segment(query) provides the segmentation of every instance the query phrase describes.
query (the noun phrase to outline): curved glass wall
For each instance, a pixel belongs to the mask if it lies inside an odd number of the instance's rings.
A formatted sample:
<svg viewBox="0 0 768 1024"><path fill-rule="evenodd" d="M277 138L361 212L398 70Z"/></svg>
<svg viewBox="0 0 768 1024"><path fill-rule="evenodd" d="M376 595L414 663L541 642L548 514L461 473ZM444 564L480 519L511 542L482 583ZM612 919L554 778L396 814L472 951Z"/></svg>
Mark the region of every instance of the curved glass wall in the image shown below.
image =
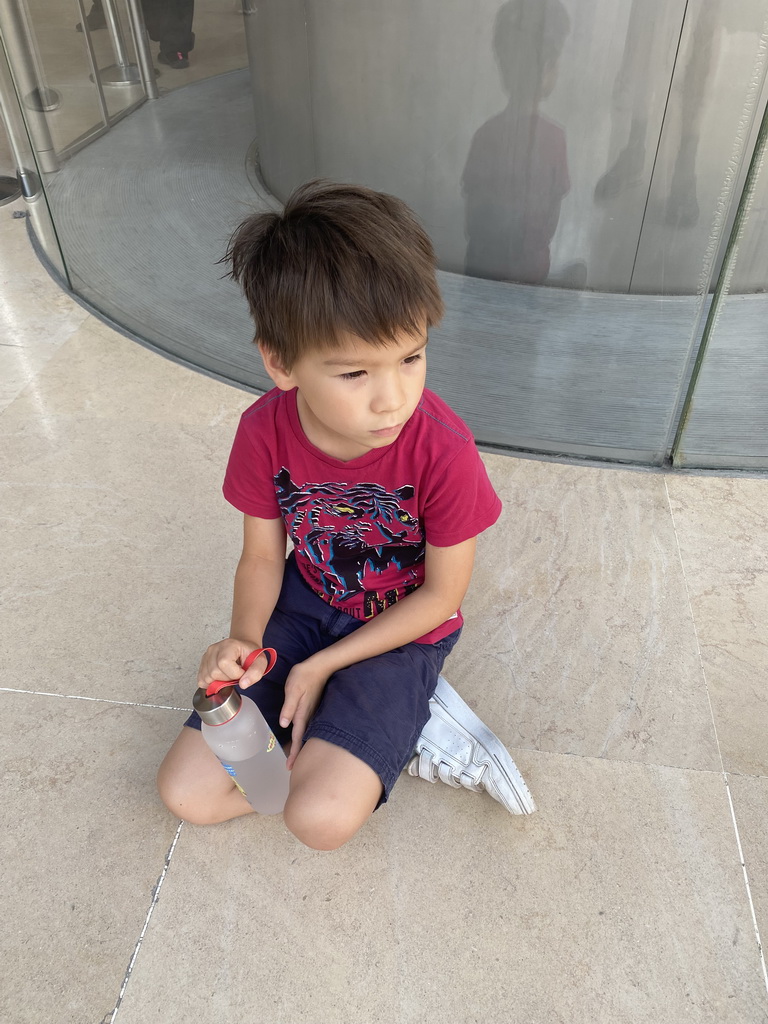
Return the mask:
<svg viewBox="0 0 768 1024"><path fill-rule="evenodd" d="M753 189L749 217L736 219L765 104L768 12L763 0L264 0L179 0L177 7L193 12L194 47L167 63L157 26L158 0L69 0L0 0L0 28L54 230L35 220L48 252L58 243L71 287L109 318L175 357L253 390L270 386L255 355L245 305L217 265L230 232L248 211L277 206L297 184L317 176L362 183L400 195L417 211L436 243L447 313L432 339L430 383L468 420L484 446L660 464L768 466L768 431L760 427L766 377L760 346L768 272L762 254L761 185ZM734 223L741 234L737 262L733 258ZM103 27L90 27L95 7L101 7ZM734 428L733 403L748 424Z"/></svg>
<svg viewBox="0 0 768 1024"><path fill-rule="evenodd" d="M675 464L710 468L765 467L768 463L768 332L766 328L766 301L768 260L768 174L765 169L765 157L768 150L768 110L764 116L750 171L726 254L715 303L711 309L682 416L674 450Z"/></svg>

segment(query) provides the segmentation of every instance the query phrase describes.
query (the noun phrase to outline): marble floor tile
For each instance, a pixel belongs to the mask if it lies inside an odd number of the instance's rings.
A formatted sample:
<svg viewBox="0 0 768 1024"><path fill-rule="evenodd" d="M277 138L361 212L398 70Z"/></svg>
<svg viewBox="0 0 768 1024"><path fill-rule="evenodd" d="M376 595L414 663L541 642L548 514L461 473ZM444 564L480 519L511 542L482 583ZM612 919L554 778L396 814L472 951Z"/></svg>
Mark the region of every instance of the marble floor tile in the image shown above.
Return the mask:
<svg viewBox="0 0 768 1024"><path fill-rule="evenodd" d="M462 1024L550 1024L554 1021L611 1024L656 1024L681 1020L766 1024L768 1004L721 775L520 751L520 764L538 791L541 813L525 819L512 817L488 798L404 777L389 803L344 850L329 854L312 853L295 842L277 819L244 819L214 828L185 828L121 1009L121 1024L256 1019L282 1024L356 1024L360 1021L405 1024L447 1020Z"/></svg>
<svg viewBox="0 0 768 1024"><path fill-rule="evenodd" d="M768 775L768 641L765 624L768 619L768 484L765 479L669 476L667 482L696 627L725 768L734 773Z"/></svg>
<svg viewBox="0 0 768 1024"><path fill-rule="evenodd" d="M55 354L57 350L87 319L88 313L52 280L32 250L27 233L26 218L14 219L13 212L24 212L23 200L0 207L0 411L4 408L25 388L35 381L39 372Z"/></svg>
<svg viewBox="0 0 768 1024"><path fill-rule="evenodd" d="M510 746L714 770L720 765L678 550L661 475L485 456L490 475L505 505L500 522L480 538L475 573L463 609L477 641L469 648L459 643L445 674Z"/></svg>
<svg viewBox="0 0 768 1024"><path fill-rule="evenodd" d="M0 942L3 982L0 986L0 1019L8 1024L80 1024L110 1019L177 826L154 794L155 767L175 732L171 713L2 692L0 696L4 736L0 751L4 827L0 836L3 868L3 925Z"/></svg>
<svg viewBox="0 0 768 1024"><path fill-rule="evenodd" d="M0 469L5 553L0 606L0 632L20 688L163 704L189 701L199 659L206 646L228 632L233 575L239 552L242 519L220 495L221 476L232 434L228 428L169 427L159 434L153 425L99 421L97 430L86 418L58 417L42 424L28 420L3 434L9 413L0 416Z"/></svg>
<svg viewBox="0 0 768 1024"><path fill-rule="evenodd" d="M116 568L112 571L60 577L47 590L14 597L0 616L4 658L14 668L4 675L3 685L18 690L100 698L111 700L190 709L200 660L207 645L229 634L232 572L204 575L196 570L172 570L161 575L154 571ZM179 727L187 715L180 712L177 716Z"/></svg>
<svg viewBox="0 0 768 1024"><path fill-rule="evenodd" d="M157 429L153 423L123 423L68 417L29 419L14 424L10 409L0 416L0 480L2 484L5 527L17 532L14 557L25 558L24 547L48 546L65 565L68 558L78 563L88 550L95 556L92 565L120 560L133 551L138 558L164 563L199 565L199 545L205 542L215 558L232 552L232 541L239 545L241 516L226 503L220 490L232 436L232 429L176 426ZM28 529L27 541L19 534Z"/></svg>
<svg viewBox="0 0 768 1024"><path fill-rule="evenodd" d="M29 341L23 346L12 341L0 340L0 411L7 406L26 388L34 385L40 372L55 355L58 344L47 341L37 342Z"/></svg>
<svg viewBox="0 0 768 1024"><path fill-rule="evenodd" d="M768 805L768 778L758 778L736 775L729 775L729 784L747 872L757 923L765 954L768 961L768 816L766 812Z"/></svg>
<svg viewBox="0 0 768 1024"><path fill-rule="evenodd" d="M21 394L10 413L13 421L39 416L77 416L84 419L106 419L123 423L144 422L201 426L227 426L231 440L241 412L257 399L255 395L216 381L164 358L121 335L90 316L87 321L48 362L44 371L35 375L34 384ZM254 360L261 358L254 346Z"/></svg>

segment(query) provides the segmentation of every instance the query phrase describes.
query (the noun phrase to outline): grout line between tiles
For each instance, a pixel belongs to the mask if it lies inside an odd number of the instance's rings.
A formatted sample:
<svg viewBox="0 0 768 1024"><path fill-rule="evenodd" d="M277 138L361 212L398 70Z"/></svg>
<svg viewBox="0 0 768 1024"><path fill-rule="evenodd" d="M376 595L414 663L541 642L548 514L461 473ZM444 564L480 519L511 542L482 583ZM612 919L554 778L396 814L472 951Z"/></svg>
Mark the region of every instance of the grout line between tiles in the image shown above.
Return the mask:
<svg viewBox="0 0 768 1024"><path fill-rule="evenodd" d="M747 869L727 773L724 764L708 682L700 644L698 630L691 599L686 570L666 476L664 476L664 483L671 520L675 537L694 634L700 668L708 701L717 750L730 811L731 819L735 835L739 860L741 867L754 929L765 986L768 992L768 972L751 890L749 875Z"/></svg>
<svg viewBox="0 0 768 1024"><path fill-rule="evenodd" d="M184 823L180 821L173 840L167 853L162 871L153 891L153 897L142 929L129 964L112 1014L108 1021L105 1017L105 1024L113 1024L117 1016L133 971L143 941L148 929L151 918L160 896L160 891L168 871L172 857Z"/></svg>
<svg viewBox="0 0 768 1024"><path fill-rule="evenodd" d="M697 768L692 766L668 764L655 761L649 762L613 757L605 757L589 754L583 754L573 751L559 751L541 750L530 747L515 746L509 749L523 753L531 753L536 755L558 757L572 757L609 763L623 764L643 768L658 768L684 772L695 772L703 774L722 774L722 769ZM0 687L0 692L45 696L57 698L99 702L124 706L139 707L151 709L181 711L189 713L190 707L183 707L114 700L80 695L66 694L6 687ZM768 778L768 776L748 774L744 778Z"/></svg>
<svg viewBox="0 0 768 1024"><path fill-rule="evenodd" d="M538 755L557 757L573 757L610 763L632 765L642 768L659 768L685 772L695 772L705 774L722 774L722 769L711 769L682 765L666 764L659 762L647 762L615 757L609 758L569 751L551 751L525 747L512 747L511 750ZM152 709L180 711L189 713L190 708L166 705L160 705L137 702L123 701L79 695L57 693L6 687L0 687L0 692L23 694L106 703L123 706L140 707ZM742 777L749 778L767 778L767 776L749 774Z"/></svg>
<svg viewBox="0 0 768 1024"><path fill-rule="evenodd" d="M6 687L0 687L0 692L4 692L43 696L59 698L98 702L126 706L179 711L185 711L189 712L189 708L164 705L159 705L129 701L112 700L112 699L70 694L64 694Z"/></svg>

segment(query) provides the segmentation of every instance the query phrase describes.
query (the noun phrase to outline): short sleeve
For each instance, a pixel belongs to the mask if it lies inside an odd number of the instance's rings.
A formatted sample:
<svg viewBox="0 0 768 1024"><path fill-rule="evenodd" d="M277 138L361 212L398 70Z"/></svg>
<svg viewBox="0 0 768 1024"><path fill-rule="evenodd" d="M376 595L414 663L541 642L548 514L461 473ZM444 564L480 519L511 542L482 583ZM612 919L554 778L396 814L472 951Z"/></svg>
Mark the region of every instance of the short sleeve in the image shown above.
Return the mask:
<svg viewBox="0 0 768 1024"><path fill-rule="evenodd" d="M281 518L281 514L276 495L267 442L253 426L253 420L243 417L239 424L230 454L222 488L225 499L237 509L247 515L267 519Z"/></svg>
<svg viewBox="0 0 768 1024"><path fill-rule="evenodd" d="M428 498L423 507L422 512L426 541L433 546L444 547L455 545L478 535L495 523L501 512L502 504L488 477L487 472L474 443L470 439L459 451L449 464L440 466L428 490Z"/></svg>

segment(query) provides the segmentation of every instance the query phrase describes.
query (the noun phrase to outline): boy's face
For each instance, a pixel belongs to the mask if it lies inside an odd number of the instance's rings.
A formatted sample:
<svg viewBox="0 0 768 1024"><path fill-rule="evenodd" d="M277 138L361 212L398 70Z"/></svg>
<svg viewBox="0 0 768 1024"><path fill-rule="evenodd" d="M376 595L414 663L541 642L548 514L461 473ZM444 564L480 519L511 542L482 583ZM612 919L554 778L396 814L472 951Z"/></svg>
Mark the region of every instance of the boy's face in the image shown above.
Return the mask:
<svg viewBox="0 0 768 1024"><path fill-rule="evenodd" d="M283 390L298 388L297 405L302 427L310 442L330 456L347 461L393 443L419 403L425 385L427 329L415 335L401 333L392 344L376 347L351 334L343 335L343 342L336 348L308 353L302 357L286 372L268 351L260 346L266 369L277 386Z"/></svg>

